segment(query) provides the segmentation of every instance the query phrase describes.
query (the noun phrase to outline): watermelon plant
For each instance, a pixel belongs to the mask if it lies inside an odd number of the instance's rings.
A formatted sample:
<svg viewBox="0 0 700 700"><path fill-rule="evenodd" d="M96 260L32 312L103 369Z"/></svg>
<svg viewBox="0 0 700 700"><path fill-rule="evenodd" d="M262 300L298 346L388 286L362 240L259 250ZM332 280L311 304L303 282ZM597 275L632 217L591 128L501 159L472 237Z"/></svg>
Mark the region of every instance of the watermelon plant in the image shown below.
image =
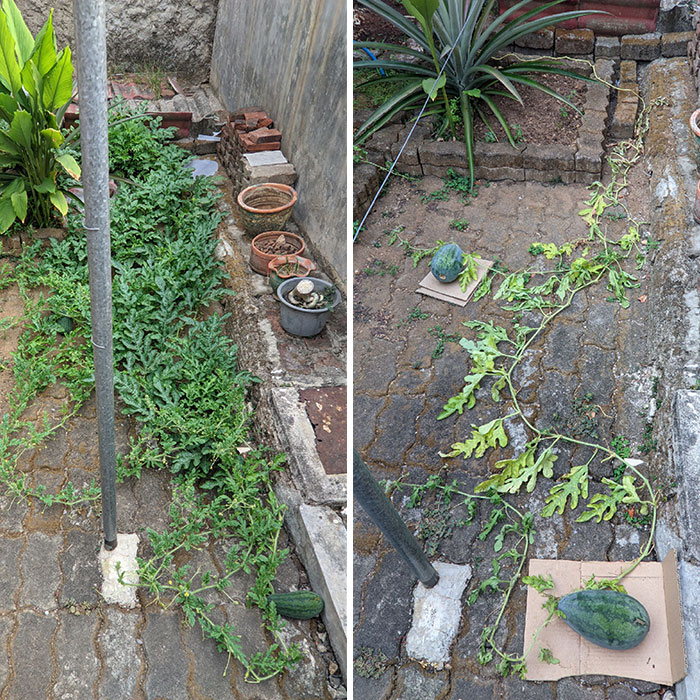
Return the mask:
<svg viewBox="0 0 700 700"><path fill-rule="evenodd" d="M387 489L411 489L408 507L419 507L426 492L433 491L438 502L467 508L469 523L479 502L488 507L478 539L492 539L494 555L489 574L474 586L466 601L472 605L482 594L498 593L501 602L482 631L478 660L483 664L494 662L502 675L526 673L525 659L537 643L537 633L527 644L523 654L508 653L499 646L505 610L520 581L545 595L546 625L554 618L568 616L568 622L591 641L620 649L639 642L647 628L648 616L625 594L624 579L652 552L660 494L641 469L643 463L621 448L619 440L605 445L594 431L573 434L558 426L540 427L524 413L516 384L516 372L536 342L581 291L603 283L615 294L609 300L626 307L628 291L639 283L622 265L628 260L644 263L645 251L638 235L640 223L627 211L628 230L618 241L609 238L600 222L609 208L619 208L630 168L641 158L651 110L659 103L651 103L639 115L633 140L618 144L609 158L613 176L610 184L594 183L589 199L579 214L589 228L589 238L558 246L550 243L533 244L529 252L556 261L551 270L529 269L510 271L496 264L475 291L475 299L491 294L514 318L510 328L479 319L464 323L474 334L459 341L469 356L470 365L461 391L447 400L437 420L463 414L485 399L506 407L503 414L482 425L473 425L465 439L455 442L440 456L470 460L491 457L491 472L470 492L436 474L424 484L388 482ZM553 595L554 583L550 577L522 576L534 535L534 514L516 509L508 500L519 493L527 497L542 481L548 482L540 515L549 518L577 510L576 523L608 521L629 508L648 519L647 535L636 558L614 578L586 581L583 594L559 599ZM587 456L555 475L559 447L567 445L583 448ZM520 446L515 453L499 460L493 459L493 451L511 446L512 426L517 424ZM555 650L539 648L540 660L557 664ZM611 462L614 478L596 477L603 462ZM593 405L593 396L581 399L580 411L588 412ZM402 238L402 246L413 254L420 250ZM613 631L602 619L605 614L617 622ZM458 522L446 520L442 532L449 532ZM469 474L476 471L474 464L468 463Z"/></svg>

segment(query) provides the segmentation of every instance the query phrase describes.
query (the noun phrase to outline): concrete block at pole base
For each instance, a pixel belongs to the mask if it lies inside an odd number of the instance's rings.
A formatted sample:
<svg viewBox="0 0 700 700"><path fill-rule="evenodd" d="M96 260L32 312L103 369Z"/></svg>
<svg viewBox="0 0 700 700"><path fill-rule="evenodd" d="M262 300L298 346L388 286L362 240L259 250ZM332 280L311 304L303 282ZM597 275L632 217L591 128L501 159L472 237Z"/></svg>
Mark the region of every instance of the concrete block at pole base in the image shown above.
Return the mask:
<svg viewBox="0 0 700 700"><path fill-rule="evenodd" d="M436 561L433 565L441 578L433 588L426 588L420 583L415 587L412 625L406 637L406 651L409 657L432 664L441 669L449 660L451 647L459 628L462 612L461 597L472 575L472 571L470 565L458 565Z"/></svg>
<svg viewBox="0 0 700 700"><path fill-rule="evenodd" d="M136 589L138 582L138 567L136 559L138 544L138 536L134 534L117 534L117 547L110 551L102 547L99 554L99 559L103 580L101 591L102 596L107 603L119 605L126 608L133 608L137 606ZM124 583L119 582L121 573Z"/></svg>

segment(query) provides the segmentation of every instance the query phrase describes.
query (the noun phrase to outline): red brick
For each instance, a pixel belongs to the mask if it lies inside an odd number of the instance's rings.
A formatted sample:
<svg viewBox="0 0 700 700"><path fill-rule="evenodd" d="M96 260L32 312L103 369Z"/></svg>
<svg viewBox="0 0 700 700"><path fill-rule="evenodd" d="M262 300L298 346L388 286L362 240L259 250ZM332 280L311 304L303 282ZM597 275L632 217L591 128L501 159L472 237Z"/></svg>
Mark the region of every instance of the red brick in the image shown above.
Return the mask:
<svg viewBox="0 0 700 700"><path fill-rule="evenodd" d="M260 143L254 143L248 134L239 134L239 140L241 145L246 152L257 152L271 150L280 150L281 146L281 142L279 141Z"/></svg>
<svg viewBox="0 0 700 700"><path fill-rule="evenodd" d="M266 117L266 118L259 120L258 125L259 128L267 127L272 128L274 124L273 120L268 117Z"/></svg>
<svg viewBox="0 0 700 700"><path fill-rule="evenodd" d="M248 133L247 137L253 141L251 142L256 144L281 141L281 132L275 129L263 128L259 128Z"/></svg>

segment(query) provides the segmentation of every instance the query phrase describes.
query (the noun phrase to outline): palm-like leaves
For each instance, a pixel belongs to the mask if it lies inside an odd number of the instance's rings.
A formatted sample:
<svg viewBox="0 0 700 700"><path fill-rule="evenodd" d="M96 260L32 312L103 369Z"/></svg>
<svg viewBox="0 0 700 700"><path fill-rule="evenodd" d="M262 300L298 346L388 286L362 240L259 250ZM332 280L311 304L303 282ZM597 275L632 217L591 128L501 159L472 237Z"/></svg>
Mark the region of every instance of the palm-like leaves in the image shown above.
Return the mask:
<svg viewBox="0 0 700 700"><path fill-rule="evenodd" d="M71 100L73 88L73 69L69 47L57 53L52 14L34 39L13 0L3 0L0 12L0 118L5 124L0 127L0 233L6 231L18 217L22 221L28 219L37 226L48 226L56 212L66 215L68 207L65 195L57 178L60 171L77 181L80 177L80 167L71 155L59 151L65 140L58 127Z"/></svg>
<svg viewBox="0 0 700 700"><path fill-rule="evenodd" d="M391 7L382 0L359 0L362 4L393 24L420 47L420 52L403 46L377 42L358 42L355 47L384 51L390 57L377 60L362 60L355 63L355 69L384 69L388 75L363 82L358 87L378 82L391 84L395 90L388 100L377 108L355 134L356 142L361 143L398 113L414 110L424 103L430 88L423 85L427 79L437 80L439 68L433 48L441 65L455 46L445 68L445 103L448 96L458 98L464 126L466 151L471 182L474 174L473 147L475 114L484 117L484 107L488 107L503 128L510 142L514 143L511 132L492 98L499 95L505 95L524 104L518 86L531 86L555 97L576 110L569 100L533 78L535 74L552 73L586 79L575 72L561 68L555 61L541 58L525 61L506 61L498 59L513 42L537 30L591 13L587 11L571 11L542 17L542 12L564 1L555 0L516 16L530 1L522 0L500 15L494 15L496 0L441 0L431 3L403 0L408 11L419 19L420 26ZM442 103L435 109L445 113L445 119L451 124L450 109ZM432 11L429 23L420 14Z"/></svg>

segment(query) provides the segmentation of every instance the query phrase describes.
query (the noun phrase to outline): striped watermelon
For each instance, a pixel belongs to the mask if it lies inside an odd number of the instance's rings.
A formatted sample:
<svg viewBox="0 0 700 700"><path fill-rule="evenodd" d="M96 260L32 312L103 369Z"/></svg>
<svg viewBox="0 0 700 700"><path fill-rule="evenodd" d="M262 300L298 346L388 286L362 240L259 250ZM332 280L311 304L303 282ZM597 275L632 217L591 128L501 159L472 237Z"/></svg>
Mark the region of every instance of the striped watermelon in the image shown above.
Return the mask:
<svg viewBox="0 0 700 700"><path fill-rule="evenodd" d="M564 620L572 629L590 642L611 650L624 650L632 648L640 644L648 633L650 625L649 615L643 605L633 597L619 592L606 590L586 590L574 592L564 596L559 600L558 608L564 615Z"/></svg>

